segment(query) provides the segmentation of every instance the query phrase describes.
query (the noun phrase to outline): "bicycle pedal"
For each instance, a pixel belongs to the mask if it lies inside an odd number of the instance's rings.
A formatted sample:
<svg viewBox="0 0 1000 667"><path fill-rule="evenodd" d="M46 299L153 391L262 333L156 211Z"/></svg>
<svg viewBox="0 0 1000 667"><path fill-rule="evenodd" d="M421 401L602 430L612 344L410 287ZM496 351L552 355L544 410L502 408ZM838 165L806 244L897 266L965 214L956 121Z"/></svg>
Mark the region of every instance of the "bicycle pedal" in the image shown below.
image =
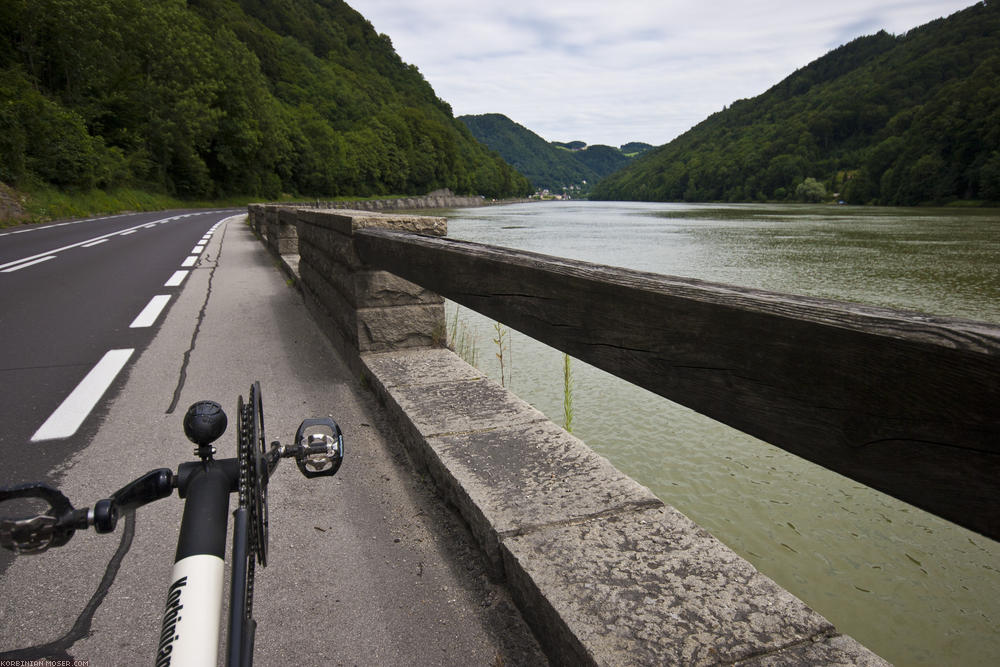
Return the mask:
<svg viewBox="0 0 1000 667"><path fill-rule="evenodd" d="M308 478L334 475L338 471L343 459L344 450L343 435L339 425L329 417L320 419L306 419L299 426L295 439L297 448L295 454L297 466L302 474Z"/></svg>
<svg viewBox="0 0 1000 667"><path fill-rule="evenodd" d="M77 528L85 528L87 524L86 512L75 511L67 497L61 491L41 482L0 489L0 503L33 499L43 501L49 506L46 511L35 516L16 519L0 519L0 547L18 554L38 554L67 543Z"/></svg>

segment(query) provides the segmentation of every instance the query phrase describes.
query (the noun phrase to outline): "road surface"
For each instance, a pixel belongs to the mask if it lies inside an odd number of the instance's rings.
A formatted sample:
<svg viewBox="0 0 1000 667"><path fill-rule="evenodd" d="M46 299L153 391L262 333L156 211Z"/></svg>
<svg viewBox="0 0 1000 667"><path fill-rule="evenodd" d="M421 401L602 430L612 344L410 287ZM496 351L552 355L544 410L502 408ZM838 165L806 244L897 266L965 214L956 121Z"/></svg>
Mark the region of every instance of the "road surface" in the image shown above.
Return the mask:
<svg viewBox="0 0 1000 667"><path fill-rule="evenodd" d="M197 263L214 227L237 211L182 211L131 214L3 230L0 234L0 421L0 453L3 457L3 484L11 484L51 478L54 471L87 443L107 400L115 393L124 374L153 337L165 311L182 288L187 274Z"/></svg>
<svg viewBox="0 0 1000 667"><path fill-rule="evenodd" d="M77 507L86 507L147 471L193 459L193 446L184 439L181 423L186 406L201 399L217 400L229 414L230 428L217 442L220 458L235 455L235 402L254 380L262 381L266 437L288 442L303 417L333 416L345 431L346 461L336 477L306 480L286 461L269 482L269 563L256 576L253 616L258 620L256 665L541 665L547 663L504 587L489 581L484 560L467 530L435 495L431 481L415 470L371 395L330 346L294 290L243 221L218 211L122 217L0 236L0 273L3 325L4 457L15 462L20 479L50 476ZM91 665L148 664L156 653L181 507L176 496L139 509L108 536L80 530L66 547L0 564L0 660L87 659ZM83 385L85 416L59 409ZM86 381L113 350L135 350L115 356L100 381ZM169 297L162 311L147 310L157 296ZM221 220L203 252L198 242ZM15 468L5 464L0 473L6 479ZM132 328L137 318L152 325Z"/></svg>

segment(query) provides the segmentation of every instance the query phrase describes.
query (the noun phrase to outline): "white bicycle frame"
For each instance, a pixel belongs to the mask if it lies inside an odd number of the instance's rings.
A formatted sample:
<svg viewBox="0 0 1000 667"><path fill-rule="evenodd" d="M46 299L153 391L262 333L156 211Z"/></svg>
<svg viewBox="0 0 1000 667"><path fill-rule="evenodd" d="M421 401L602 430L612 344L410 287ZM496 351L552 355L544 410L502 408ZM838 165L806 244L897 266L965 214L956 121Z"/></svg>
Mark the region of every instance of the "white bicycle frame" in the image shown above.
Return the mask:
<svg viewBox="0 0 1000 667"><path fill-rule="evenodd" d="M225 432L227 419L219 404L205 400L190 406L184 420L185 435L198 446L195 452L201 461L181 463L176 474L166 467L149 472L89 508L75 509L63 493L41 481L0 489L0 502L34 499L49 504L47 512L22 519L0 519L0 546L19 554L37 554L66 544L77 530L93 529L98 533L113 533L120 515L173 494L174 488L185 501L173 567L166 598L155 659L156 666L215 667L218 657L220 617L223 597L225 546L227 537L230 493L239 492L239 504L234 513L231 585L226 664L232 667L251 667L256 626L252 613L255 562L266 566L267 538L267 483L280 458L294 457L301 473L308 478L336 475L344 457L343 435L336 422L328 418L303 420L296 434L295 445L286 448L276 441L265 449L259 383L253 383L247 405L240 396L237 408L239 413L238 458L216 460L211 443Z"/></svg>
<svg viewBox="0 0 1000 667"><path fill-rule="evenodd" d="M156 660L157 667L173 665L214 667L217 663L219 640L219 622L222 606L224 571L224 552L228 521L229 496L239 482L239 467L236 459L183 463L178 472L177 484L181 497L186 499L171 578L164 609ZM250 613L241 603L231 605L228 665L252 665L252 632L248 646L241 631ZM234 534L232 589L234 594L246 590L248 557L246 539L239 540ZM240 623L234 637L234 616ZM241 521L237 520L235 533L239 531Z"/></svg>

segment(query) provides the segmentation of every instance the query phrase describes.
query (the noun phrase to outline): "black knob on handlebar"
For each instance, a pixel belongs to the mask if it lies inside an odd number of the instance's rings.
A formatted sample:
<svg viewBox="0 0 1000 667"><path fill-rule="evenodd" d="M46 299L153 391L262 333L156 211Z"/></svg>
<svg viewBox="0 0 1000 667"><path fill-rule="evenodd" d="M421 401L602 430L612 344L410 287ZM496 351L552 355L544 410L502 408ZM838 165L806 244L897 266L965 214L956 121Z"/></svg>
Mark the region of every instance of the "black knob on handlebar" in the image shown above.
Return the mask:
<svg viewBox="0 0 1000 667"><path fill-rule="evenodd" d="M105 499L97 502L93 509L93 525L96 533L108 533L113 532L117 524L119 517L119 509L115 503L110 499Z"/></svg>
<svg viewBox="0 0 1000 667"><path fill-rule="evenodd" d="M200 447L205 447L217 439L225 432L228 421L223 409L218 403L211 401L200 401L190 406L184 418L183 425L187 438Z"/></svg>

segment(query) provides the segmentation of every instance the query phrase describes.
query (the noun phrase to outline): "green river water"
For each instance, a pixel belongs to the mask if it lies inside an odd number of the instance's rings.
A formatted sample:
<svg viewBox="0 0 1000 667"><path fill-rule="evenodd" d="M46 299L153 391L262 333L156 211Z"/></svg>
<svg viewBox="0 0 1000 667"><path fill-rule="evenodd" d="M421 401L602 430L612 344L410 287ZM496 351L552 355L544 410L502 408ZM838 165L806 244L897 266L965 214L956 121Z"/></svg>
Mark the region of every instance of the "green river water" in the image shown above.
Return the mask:
<svg viewBox="0 0 1000 667"><path fill-rule="evenodd" d="M577 361L572 361L573 432L618 467L705 528L849 634L896 665L1000 665L1000 543L968 531L708 419ZM1000 210L901 209L792 205L698 205L585 202L552 202L448 211L450 237L623 267L797 294L826 297L1000 324ZM512 331L505 355L509 388L562 425L564 412L563 357L560 353ZM449 303L449 322L455 322L467 357L475 340L476 365L499 380L493 322Z"/></svg>

